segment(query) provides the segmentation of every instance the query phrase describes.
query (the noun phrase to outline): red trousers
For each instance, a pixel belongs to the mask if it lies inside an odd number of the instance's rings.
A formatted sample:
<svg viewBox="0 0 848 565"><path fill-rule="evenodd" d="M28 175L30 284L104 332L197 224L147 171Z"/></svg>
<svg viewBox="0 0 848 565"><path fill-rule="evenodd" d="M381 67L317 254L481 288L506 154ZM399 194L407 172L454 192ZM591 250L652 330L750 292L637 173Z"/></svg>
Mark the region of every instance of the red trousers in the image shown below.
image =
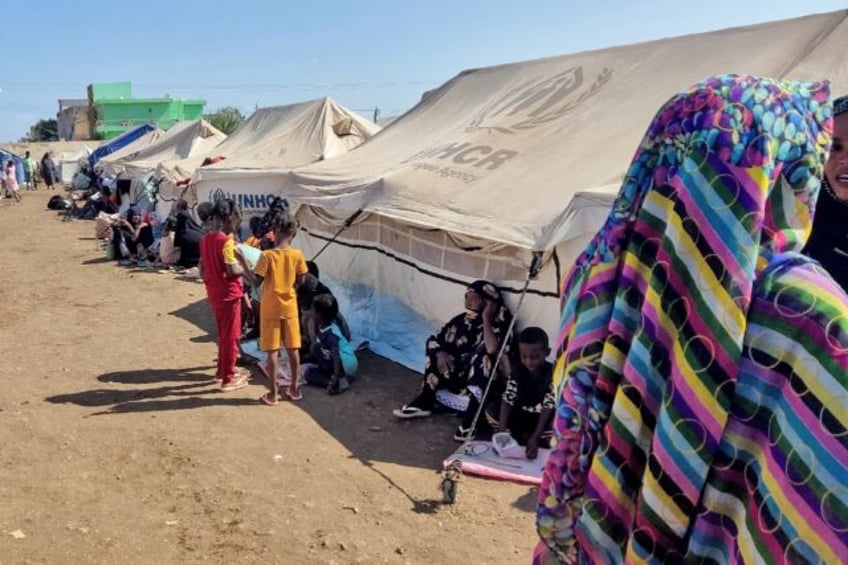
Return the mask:
<svg viewBox="0 0 848 565"><path fill-rule="evenodd" d="M239 352L239 345L241 334L241 313L242 301L240 297L239 299L224 301L212 305L215 317L218 336L218 350L217 377L222 379L224 384L230 383L235 375L236 363Z"/></svg>

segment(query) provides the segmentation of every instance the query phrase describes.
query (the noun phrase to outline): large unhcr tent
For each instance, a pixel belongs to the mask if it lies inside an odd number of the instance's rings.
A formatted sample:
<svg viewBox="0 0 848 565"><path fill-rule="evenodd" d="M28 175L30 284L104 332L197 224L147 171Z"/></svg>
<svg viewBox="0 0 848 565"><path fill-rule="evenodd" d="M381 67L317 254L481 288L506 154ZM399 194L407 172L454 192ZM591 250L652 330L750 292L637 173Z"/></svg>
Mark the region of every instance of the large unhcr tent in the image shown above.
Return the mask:
<svg viewBox="0 0 848 565"><path fill-rule="evenodd" d="M215 194L235 197L242 206L245 216L261 213L267 206L270 197L280 194L280 173L296 167L338 156L348 152L373 136L380 128L329 98L323 98L290 105L259 109L223 143L214 149L210 155L225 157L224 161L201 167L197 161L163 163L159 170L162 176L173 179L193 173L191 186L185 193L185 198L191 203L211 200ZM167 199L178 193L175 189L170 195L164 186L160 186L160 197Z"/></svg>
<svg viewBox="0 0 848 565"><path fill-rule="evenodd" d="M266 168L260 177L247 167L231 167L226 176L199 170L200 199L211 199L217 181L288 195L296 205L304 231L295 242L311 257L358 211L362 212L318 260L323 276L331 277L359 339L369 341L374 351L414 368L422 368L424 338L446 319L462 310L463 286L477 278L495 280L514 307L535 252L543 260L540 276L533 281L520 315L521 325L541 325L554 337L559 321L558 285L580 251L602 223L643 132L659 106L673 94L710 75L735 72L805 80L832 79L835 94L847 91L848 11L838 12L462 72L443 86L425 95L419 104L371 140L349 153L287 173Z"/></svg>

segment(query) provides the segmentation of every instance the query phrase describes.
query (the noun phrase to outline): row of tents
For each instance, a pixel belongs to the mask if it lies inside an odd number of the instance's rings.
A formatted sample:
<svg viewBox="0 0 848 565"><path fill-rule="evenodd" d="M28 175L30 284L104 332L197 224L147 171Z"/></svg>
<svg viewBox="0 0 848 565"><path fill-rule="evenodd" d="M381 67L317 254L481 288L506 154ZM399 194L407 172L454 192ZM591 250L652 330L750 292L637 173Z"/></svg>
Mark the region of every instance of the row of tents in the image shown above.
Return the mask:
<svg viewBox="0 0 848 565"><path fill-rule="evenodd" d="M260 214L274 195L288 197L304 230L296 241L309 258L320 252L321 275L331 280L357 337L378 353L417 370L422 368L424 339L436 326L462 309L463 287L476 278L492 279L502 289L510 305L515 306L533 261L542 268L530 287L519 315L522 325L540 325L554 337L559 322L558 285L580 251L602 225L632 155L655 111L669 96L710 75L734 72L803 80L831 79L836 94L848 89L848 10L500 66L464 71L440 87L425 94L416 106L382 130L328 98L257 111L228 138L204 122L184 124L165 133L152 129L99 161L111 173L159 177L160 214L177 198L186 198L192 205L225 197L237 198L247 216Z"/></svg>

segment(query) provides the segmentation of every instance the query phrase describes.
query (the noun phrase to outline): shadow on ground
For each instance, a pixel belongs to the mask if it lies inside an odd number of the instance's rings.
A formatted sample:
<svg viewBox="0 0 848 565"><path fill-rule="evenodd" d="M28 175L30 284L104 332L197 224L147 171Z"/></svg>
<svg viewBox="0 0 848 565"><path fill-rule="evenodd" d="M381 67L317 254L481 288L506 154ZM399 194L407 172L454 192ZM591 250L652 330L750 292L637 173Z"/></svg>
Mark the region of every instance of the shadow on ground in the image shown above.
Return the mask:
<svg viewBox="0 0 848 565"><path fill-rule="evenodd" d="M418 392L421 382L421 376L390 361L364 350L360 355L359 373L351 388L341 396L329 396L324 389L304 386L304 400L297 405L309 414L315 422L346 447L356 459L409 499L412 511L418 513L435 513L442 504L440 500L415 498L375 463L388 463L402 466L433 469L433 492L437 494L441 480L442 462L458 447L451 439L459 420L455 415L437 415L428 419L401 421L393 416L392 410L411 400Z"/></svg>
<svg viewBox="0 0 848 565"><path fill-rule="evenodd" d="M102 409L89 414L93 416L113 414L193 409L215 406L228 405L234 406L255 404L255 400L228 396L219 392L217 385L211 376L211 371L215 367L194 367L183 369L155 369L107 373L98 377L99 381L105 383L148 385L159 383L173 383L155 388L146 387L133 389L100 388L79 392L48 397L45 401L56 404L75 404L79 406Z"/></svg>
<svg viewBox="0 0 848 565"><path fill-rule="evenodd" d="M115 263L117 266L117 261L113 259L110 259L105 256L101 256L103 257L99 257L88 259L82 262L82 265L90 265L110 263Z"/></svg>
<svg viewBox="0 0 848 565"><path fill-rule="evenodd" d="M344 445L351 455L410 501L412 511L418 513L435 513L442 504L441 500L417 498L395 480L381 463L432 470L433 494L438 494L441 480L442 461L458 447L451 439L459 418L452 415L437 415L431 418L408 421L396 420L391 411L417 395L421 376L367 351L360 354L360 371L350 390L339 396L329 396L324 389L304 387L304 399L297 405L328 433ZM190 367L179 369L152 369L106 373L97 378L106 386L87 391L48 397L46 401L57 404L69 403L97 409L91 416L194 409L225 405L234 406L257 404L257 399L231 396L220 393L212 379L213 367ZM208 324L211 316L202 301L172 313L198 324ZM535 496L530 492L513 503L518 508L531 513L535 507ZM253 368L253 383L260 384L265 382L261 372ZM138 385L134 388L109 388L107 384Z"/></svg>
<svg viewBox="0 0 848 565"><path fill-rule="evenodd" d="M205 335L189 338L192 343L208 343L216 341L216 326L213 313L205 297L183 307L168 313L169 315L174 316L189 322L203 331Z"/></svg>

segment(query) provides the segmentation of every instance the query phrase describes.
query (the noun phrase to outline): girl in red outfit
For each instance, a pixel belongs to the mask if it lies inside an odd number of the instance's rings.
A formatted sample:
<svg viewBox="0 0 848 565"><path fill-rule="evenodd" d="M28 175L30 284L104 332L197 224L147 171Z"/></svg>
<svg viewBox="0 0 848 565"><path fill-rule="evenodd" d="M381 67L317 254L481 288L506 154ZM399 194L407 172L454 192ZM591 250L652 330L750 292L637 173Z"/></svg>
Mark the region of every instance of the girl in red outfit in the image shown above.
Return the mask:
<svg viewBox="0 0 848 565"><path fill-rule="evenodd" d="M208 299L214 311L218 333L218 359L216 379L221 383L221 391L226 392L237 390L247 385L249 373L242 369L236 369L241 329L241 313L242 299L244 292L242 278L243 270L236 259L233 232L240 225L241 217L240 211L232 199L224 199L215 203L212 216L217 228L204 235L200 243L201 261L200 266L201 275L207 290Z"/></svg>

